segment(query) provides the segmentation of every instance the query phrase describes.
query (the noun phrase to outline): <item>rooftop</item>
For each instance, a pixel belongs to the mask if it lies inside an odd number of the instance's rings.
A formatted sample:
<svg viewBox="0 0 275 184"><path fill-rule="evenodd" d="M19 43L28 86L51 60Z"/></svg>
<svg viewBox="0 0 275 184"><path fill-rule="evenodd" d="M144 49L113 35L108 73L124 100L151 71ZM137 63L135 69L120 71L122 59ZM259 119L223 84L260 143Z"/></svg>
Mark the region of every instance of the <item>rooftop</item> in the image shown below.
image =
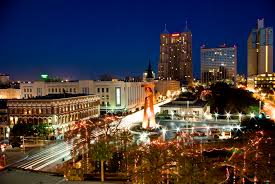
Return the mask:
<svg viewBox="0 0 275 184"><path fill-rule="evenodd" d="M186 101L174 100L176 101L172 101L166 104L159 106L162 107L187 107L187 101ZM208 103L205 101L203 101L199 99L199 100L190 101L188 106L192 108L196 108L203 107Z"/></svg>
<svg viewBox="0 0 275 184"><path fill-rule="evenodd" d="M31 99L40 99L38 100L43 99L60 99L67 98L76 97L85 96L89 96L86 94L73 94L65 93L63 94L49 94L45 96L39 96L32 98L28 98Z"/></svg>
<svg viewBox="0 0 275 184"><path fill-rule="evenodd" d="M216 47L206 47L206 45L202 45L201 48L202 49L210 49L208 50L215 49L226 49L233 48L237 48L237 46L235 45L230 45L222 44Z"/></svg>

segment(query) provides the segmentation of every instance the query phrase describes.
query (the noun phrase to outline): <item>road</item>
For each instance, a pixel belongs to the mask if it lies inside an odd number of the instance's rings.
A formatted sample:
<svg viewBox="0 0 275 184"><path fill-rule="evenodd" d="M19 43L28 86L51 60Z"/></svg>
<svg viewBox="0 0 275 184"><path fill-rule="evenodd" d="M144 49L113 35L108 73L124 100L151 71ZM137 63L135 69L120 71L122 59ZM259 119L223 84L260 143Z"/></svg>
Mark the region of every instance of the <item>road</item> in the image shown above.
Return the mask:
<svg viewBox="0 0 275 184"><path fill-rule="evenodd" d="M130 128L131 125L135 123L142 122L143 120L143 115L144 111L143 109L139 111L138 111L127 116L123 118L121 122L118 127L118 129L123 129L128 128L126 129ZM171 101L171 99L169 99L154 105L154 113L160 112L160 106L167 103Z"/></svg>
<svg viewBox="0 0 275 184"><path fill-rule="evenodd" d="M68 160L72 158L71 155L72 145L62 141L63 142L56 143L49 146L40 151L30 155L27 159L19 163L14 165L15 167L23 169L32 170L39 170L41 171L49 169L49 167L54 167L54 166L63 162L63 159ZM118 127L120 129L124 129L129 127L132 123L141 122L143 118L143 110L141 110L124 117ZM159 106L168 102L170 101L168 100L154 105L155 113L160 111L159 110ZM96 135L99 135L104 132L96 132Z"/></svg>
<svg viewBox="0 0 275 184"><path fill-rule="evenodd" d="M62 162L64 158L66 160L71 159L70 153L71 155L71 150L72 146L66 142L59 142L57 143L56 143L47 147L39 152L29 155L29 157L23 161L15 165L15 167L23 169L38 170L42 170L48 166L54 163L57 164Z"/></svg>

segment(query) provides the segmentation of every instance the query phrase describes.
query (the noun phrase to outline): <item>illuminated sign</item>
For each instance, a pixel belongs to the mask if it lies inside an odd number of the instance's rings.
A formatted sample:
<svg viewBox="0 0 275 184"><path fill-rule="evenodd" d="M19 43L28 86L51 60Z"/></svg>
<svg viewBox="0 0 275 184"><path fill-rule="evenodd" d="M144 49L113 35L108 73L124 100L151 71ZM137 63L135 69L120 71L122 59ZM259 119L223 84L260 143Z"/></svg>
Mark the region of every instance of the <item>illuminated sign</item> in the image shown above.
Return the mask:
<svg viewBox="0 0 275 184"><path fill-rule="evenodd" d="M116 87L115 90L115 96L116 102L116 106L121 106L121 88L120 87Z"/></svg>
<svg viewBox="0 0 275 184"><path fill-rule="evenodd" d="M179 33L176 33L172 34L172 37L176 37L180 35Z"/></svg>
<svg viewBox="0 0 275 184"><path fill-rule="evenodd" d="M47 79L48 78L48 74L41 74L41 78L43 79Z"/></svg>

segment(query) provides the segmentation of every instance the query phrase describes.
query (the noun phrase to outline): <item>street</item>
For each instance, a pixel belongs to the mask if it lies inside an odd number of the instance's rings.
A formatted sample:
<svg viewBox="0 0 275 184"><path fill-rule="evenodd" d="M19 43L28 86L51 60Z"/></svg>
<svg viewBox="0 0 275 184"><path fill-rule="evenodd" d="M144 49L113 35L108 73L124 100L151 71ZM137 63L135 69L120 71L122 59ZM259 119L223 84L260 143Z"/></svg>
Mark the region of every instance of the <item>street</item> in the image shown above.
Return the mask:
<svg viewBox="0 0 275 184"><path fill-rule="evenodd" d="M51 145L46 147L46 148L32 155L29 155L29 157L23 161L19 163L14 165L15 167L23 169L38 170L42 170L48 166L52 164L53 165L61 163L64 160L62 159L67 160L71 158L70 153L71 155L71 150L72 146L66 142L62 141Z"/></svg>

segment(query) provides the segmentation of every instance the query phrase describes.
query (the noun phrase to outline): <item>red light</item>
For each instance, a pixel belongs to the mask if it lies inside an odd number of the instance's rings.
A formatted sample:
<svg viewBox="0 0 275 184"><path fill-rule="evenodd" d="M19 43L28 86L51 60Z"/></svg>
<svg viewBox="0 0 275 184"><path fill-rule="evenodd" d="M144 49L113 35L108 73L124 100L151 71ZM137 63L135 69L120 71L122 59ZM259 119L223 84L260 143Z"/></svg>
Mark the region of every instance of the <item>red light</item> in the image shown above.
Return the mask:
<svg viewBox="0 0 275 184"><path fill-rule="evenodd" d="M172 37L176 37L180 35L179 33L174 33L176 34L172 34Z"/></svg>

